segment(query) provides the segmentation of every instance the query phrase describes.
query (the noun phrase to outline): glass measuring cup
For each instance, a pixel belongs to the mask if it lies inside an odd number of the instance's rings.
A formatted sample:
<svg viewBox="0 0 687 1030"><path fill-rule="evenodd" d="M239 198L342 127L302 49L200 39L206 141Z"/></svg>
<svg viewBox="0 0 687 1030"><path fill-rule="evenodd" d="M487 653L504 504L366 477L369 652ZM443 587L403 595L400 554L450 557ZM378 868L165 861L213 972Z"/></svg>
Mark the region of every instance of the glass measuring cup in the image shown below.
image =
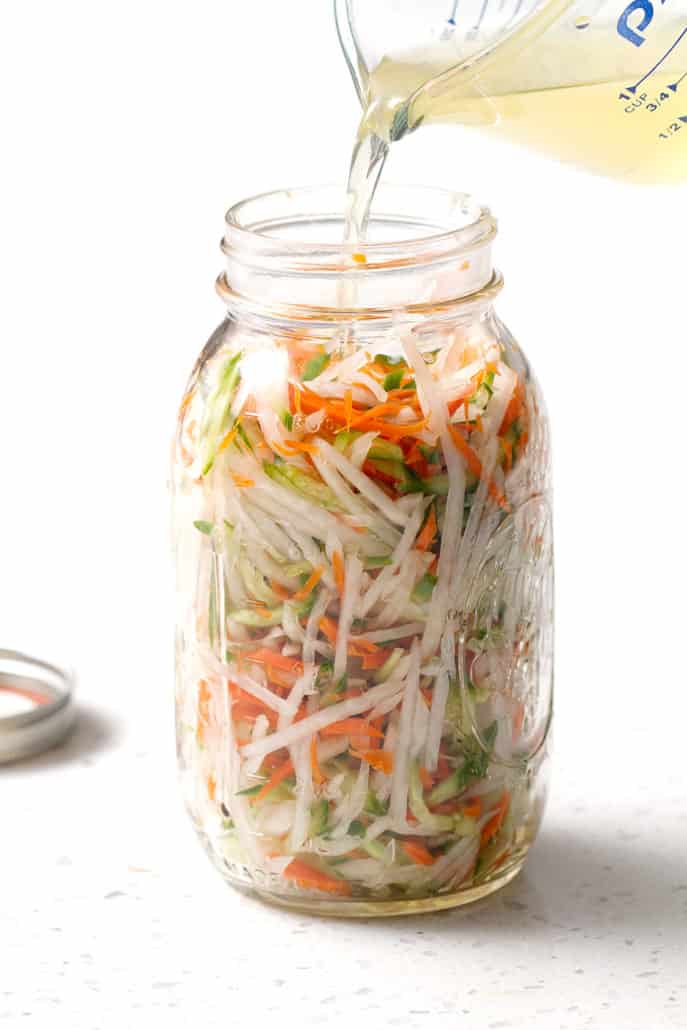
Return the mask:
<svg viewBox="0 0 687 1030"><path fill-rule="evenodd" d="M363 130L391 142L424 123L453 123L473 126L601 174L636 182L678 182L687 179L687 5L681 0L486 0L429 0L421 5L410 0L334 0L339 35L364 111Z"/></svg>

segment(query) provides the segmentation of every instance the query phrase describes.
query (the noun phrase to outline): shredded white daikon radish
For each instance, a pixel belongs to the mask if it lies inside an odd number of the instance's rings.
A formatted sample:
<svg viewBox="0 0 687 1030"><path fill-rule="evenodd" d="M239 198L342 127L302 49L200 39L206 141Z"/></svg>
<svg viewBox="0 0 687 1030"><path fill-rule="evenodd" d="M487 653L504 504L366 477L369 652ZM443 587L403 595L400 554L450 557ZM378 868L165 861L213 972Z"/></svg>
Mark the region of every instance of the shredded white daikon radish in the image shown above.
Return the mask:
<svg viewBox="0 0 687 1030"><path fill-rule="evenodd" d="M345 560L345 570L344 591L341 605L335 651L334 675L335 680L339 680L346 670L348 647L348 640L356 606L359 600L359 590L362 571L362 565L358 557L350 557Z"/></svg>
<svg viewBox="0 0 687 1030"><path fill-rule="evenodd" d="M347 480L359 490L361 494L393 523L397 525L405 526L406 518L405 513L399 511L394 502L367 476L342 454L326 442L322 440L318 445L322 453L343 475Z"/></svg>
<svg viewBox="0 0 687 1030"><path fill-rule="evenodd" d="M272 733L262 741L245 745L242 750L244 758L259 754L263 756L282 747L288 747L299 740L308 738L331 724L363 713L370 710L380 701L398 689L397 682L388 682L372 688L362 695L329 706L293 724L284 730Z"/></svg>
<svg viewBox="0 0 687 1030"><path fill-rule="evenodd" d="M420 656L417 641L414 641L411 648L411 661L406 680L401 710L398 741L395 752L389 811L395 827L402 831L406 825L406 817L409 781L410 752L413 724L418 692Z"/></svg>

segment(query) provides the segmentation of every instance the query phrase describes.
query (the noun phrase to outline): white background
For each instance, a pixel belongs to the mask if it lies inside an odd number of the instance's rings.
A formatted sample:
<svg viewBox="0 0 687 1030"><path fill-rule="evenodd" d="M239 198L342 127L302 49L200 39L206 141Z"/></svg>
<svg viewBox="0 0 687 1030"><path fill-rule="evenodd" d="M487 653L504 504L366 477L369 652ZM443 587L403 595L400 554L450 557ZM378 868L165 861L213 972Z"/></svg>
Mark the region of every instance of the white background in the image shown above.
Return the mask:
<svg viewBox="0 0 687 1030"><path fill-rule="evenodd" d="M533 361L549 401L554 431L558 565L557 764L547 824L524 877L502 898L475 913L373 927L311 922L267 911L228 892L202 858L176 801L173 762L170 576L166 476L175 409L196 354L223 313L213 290L224 209L237 199L269 188L344 179L357 110L326 0L257 3L5 0L0 17L0 441L3 483L0 516L0 642L71 662L79 673L83 725L67 748L37 763L0 772L6 958L0 983L0 1014L14 1024L93 1030L145 1025L162 1012L168 1026L233 1026L273 1007L284 1026L378 1024L449 1027L684 1027L687 1023L687 808L684 760L685 670L686 277L687 190L630 188L591 178L455 130L421 131L400 146L387 177L464 189L487 201L501 220L496 259L507 280L498 309Z"/></svg>

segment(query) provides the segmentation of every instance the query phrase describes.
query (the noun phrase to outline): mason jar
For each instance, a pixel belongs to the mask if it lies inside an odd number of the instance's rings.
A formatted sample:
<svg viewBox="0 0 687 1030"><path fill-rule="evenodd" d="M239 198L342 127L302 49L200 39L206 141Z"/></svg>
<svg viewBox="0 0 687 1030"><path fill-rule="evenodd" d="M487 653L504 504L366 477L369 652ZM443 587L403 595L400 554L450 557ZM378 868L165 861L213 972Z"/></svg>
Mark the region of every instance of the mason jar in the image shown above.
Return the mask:
<svg viewBox="0 0 687 1030"><path fill-rule="evenodd" d="M174 543L177 578L176 691L178 750L183 793L191 818L214 863L229 882L282 905L340 915L384 915L446 908L486 896L515 877L538 830L545 802L553 680L553 576L549 429L542 396L526 357L492 308L503 281L492 265L495 218L467 196L431 189L381 186L364 245L343 245L344 192L333 187L274 192L239 203L227 215L223 248L227 264L216 285L227 312L197 360L180 407L173 458Z"/></svg>

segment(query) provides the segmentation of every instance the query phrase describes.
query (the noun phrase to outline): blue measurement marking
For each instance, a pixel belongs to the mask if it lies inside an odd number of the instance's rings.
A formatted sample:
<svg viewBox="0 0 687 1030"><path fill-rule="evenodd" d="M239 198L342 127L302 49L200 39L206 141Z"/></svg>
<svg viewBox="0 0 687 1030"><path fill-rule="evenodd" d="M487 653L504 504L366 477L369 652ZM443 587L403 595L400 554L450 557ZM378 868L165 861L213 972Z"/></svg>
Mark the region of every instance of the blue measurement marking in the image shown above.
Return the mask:
<svg viewBox="0 0 687 1030"><path fill-rule="evenodd" d="M687 26L680 34L671 46L649 71L633 85L627 87L628 92L634 94L642 83L646 81L664 62L675 49L687 34Z"/></svg>
<svg viewBox="0 0 687 1030"><path fill-rule="evenodd" d="M459 0L454 0L454 1L451 13L448 19L448 24L455 26L456 22L456 15L459 3Z"/></svg>
<svg viewBox="0 0 687 1030"><path fill-rule="evenodd" d="M673 83L669 84L668 88L672 90L673 92L677 92L678 87L687 76L687 71L682 76Z"/></svg>

